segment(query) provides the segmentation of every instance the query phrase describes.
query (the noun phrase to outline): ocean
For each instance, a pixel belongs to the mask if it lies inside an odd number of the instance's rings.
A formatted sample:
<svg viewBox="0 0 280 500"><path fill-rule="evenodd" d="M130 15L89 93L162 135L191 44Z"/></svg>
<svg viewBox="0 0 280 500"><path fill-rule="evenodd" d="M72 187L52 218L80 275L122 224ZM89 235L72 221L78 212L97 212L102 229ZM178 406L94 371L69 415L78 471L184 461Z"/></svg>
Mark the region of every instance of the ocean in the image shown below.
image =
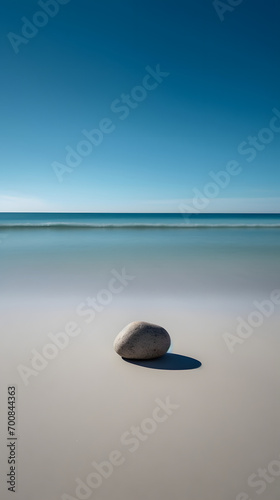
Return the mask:
<svg viewBox="0 0 280 500"><path fill-rule="evenodd" d="M1 289L6 297L10 294L79 295L103 288L112 270L126 269L135 278L128 291L130 299L138 295L155 298L161 296L179 297L208 296L216 295L241 297L249 293L264 295L279 286L280 266L280 214L196 214L192 215L172 214L122 214L0 213Z"/></svg>

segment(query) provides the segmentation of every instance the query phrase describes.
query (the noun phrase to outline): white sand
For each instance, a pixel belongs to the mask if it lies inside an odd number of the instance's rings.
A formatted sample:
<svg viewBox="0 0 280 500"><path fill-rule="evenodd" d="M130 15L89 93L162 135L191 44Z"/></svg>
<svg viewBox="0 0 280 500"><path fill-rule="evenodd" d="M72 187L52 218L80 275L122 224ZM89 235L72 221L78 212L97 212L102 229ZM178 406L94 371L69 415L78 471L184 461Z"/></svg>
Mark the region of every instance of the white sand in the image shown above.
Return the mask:
<svg viewBox="0 0 280 500"><path fill-rule="evenodd" d="M80 298L58 302L56 297L36 301L27 297L25 302L4 303L2 318L1 366L2 371L1 438L1 472L6 474L6 386L16 383L18 388L18 489L15 495L7 493L5 481L1 480L0 499L47 500L82 498L101 500L252 500L258 498L274 500L279 497L280 476L269 474L270 482L264 480L265 491L259 496L260 486L248 486L248 478L260 468L267 469L273 460L280 459L280 405L279 384L280 374L279 351L280 344L279 327L280 308L231 354L222 336L225 331L234 332L237 316L251 312L249 299L238 302L216 298L183 303L173 300L130 300L120 296L88 325L74 313ZM169 331L173 341L173 352L198 359L203 365L195 370L159 370L142 367L125 362L114 353L112 345L115 336L123 326L133 320L144 320L160 324ZM31 349L41 351L49 341L47 334L59 332L69 320L78 321L83 330L36 376L30 376L26 387L16 370L19 363L31 367ZM133 453L128 449L133 446L121 442L121 436L133 426L146 425L158 404L156 400L165 401L168 396L179 407L163 422L155 424L156 428L146 438ZM76 496L76 478L86 481L90 473L96 471L91 462L107 461L112 450L119 450L123 463L119 467L114 466L109 478L102 478L102 484L82 497ZM242 492L247 495L237 497Z"/></svg>

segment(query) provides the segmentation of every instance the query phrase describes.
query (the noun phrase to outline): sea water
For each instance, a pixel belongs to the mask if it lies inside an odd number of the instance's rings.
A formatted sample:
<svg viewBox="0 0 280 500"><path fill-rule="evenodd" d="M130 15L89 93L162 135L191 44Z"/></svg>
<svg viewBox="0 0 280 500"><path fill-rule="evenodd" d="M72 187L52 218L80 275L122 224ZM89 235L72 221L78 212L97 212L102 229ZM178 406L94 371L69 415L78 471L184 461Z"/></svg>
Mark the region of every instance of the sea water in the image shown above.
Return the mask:
<svg viewBox="0 0 280 500"><path fill-rule="evenodd" d="M105 287L114 269L119 272L123 269L135 277L128 292L131 298L139 294L146 296L186 296L209 295L213 294L242 296L252 292L263 297L280 285L280 214L237 214L122 214L0 213L0 252L1 294L7 296L14 294L71 295L88 293Z"/></svg>

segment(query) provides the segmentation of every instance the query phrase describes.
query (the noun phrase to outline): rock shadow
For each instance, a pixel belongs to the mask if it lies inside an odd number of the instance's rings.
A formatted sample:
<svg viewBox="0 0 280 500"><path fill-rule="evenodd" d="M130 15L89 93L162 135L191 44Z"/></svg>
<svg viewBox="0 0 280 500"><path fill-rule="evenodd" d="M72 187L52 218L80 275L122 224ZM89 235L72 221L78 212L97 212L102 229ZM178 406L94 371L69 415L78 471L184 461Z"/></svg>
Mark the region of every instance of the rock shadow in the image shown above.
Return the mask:
<svg viewBox="0 0 280 500"><path fill-rule="evenodd" d="M193 358L178 354L172 353L166 353L165 355L158 358L151 359L147 360L137 360L133 359L123 358L123 360L130 363L148 368L163 370L191 370L199 368L202 364L198 359Z"/></svg>

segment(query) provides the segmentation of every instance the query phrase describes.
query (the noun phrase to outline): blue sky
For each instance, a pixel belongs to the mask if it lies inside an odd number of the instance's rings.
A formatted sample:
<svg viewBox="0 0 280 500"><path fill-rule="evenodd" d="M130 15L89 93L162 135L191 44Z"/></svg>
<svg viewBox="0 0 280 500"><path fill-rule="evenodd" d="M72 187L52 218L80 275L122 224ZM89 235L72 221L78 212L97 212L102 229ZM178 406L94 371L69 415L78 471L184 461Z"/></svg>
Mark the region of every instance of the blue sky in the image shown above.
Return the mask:
<svg viewBox="0 0 280 500"><path fill-rule="evenodd" d="M204 212L280 212L280 114L279 21L280 7L277 0L269 0L265 3L245 0L235 7L219 7L210 0L190 1L166 1L152 0L135 3L127 0L95 2L83 0L64 0L60 2L4 0L0 19L2 74L1 136L0 211L180 212L181 203L195 208L195 200L201 196L208 199ZM229 175L225 186L213 180L213 175L225 170L231 160L240 166L237 174ZM90 143L83 132L98 129Z"/></svg>

